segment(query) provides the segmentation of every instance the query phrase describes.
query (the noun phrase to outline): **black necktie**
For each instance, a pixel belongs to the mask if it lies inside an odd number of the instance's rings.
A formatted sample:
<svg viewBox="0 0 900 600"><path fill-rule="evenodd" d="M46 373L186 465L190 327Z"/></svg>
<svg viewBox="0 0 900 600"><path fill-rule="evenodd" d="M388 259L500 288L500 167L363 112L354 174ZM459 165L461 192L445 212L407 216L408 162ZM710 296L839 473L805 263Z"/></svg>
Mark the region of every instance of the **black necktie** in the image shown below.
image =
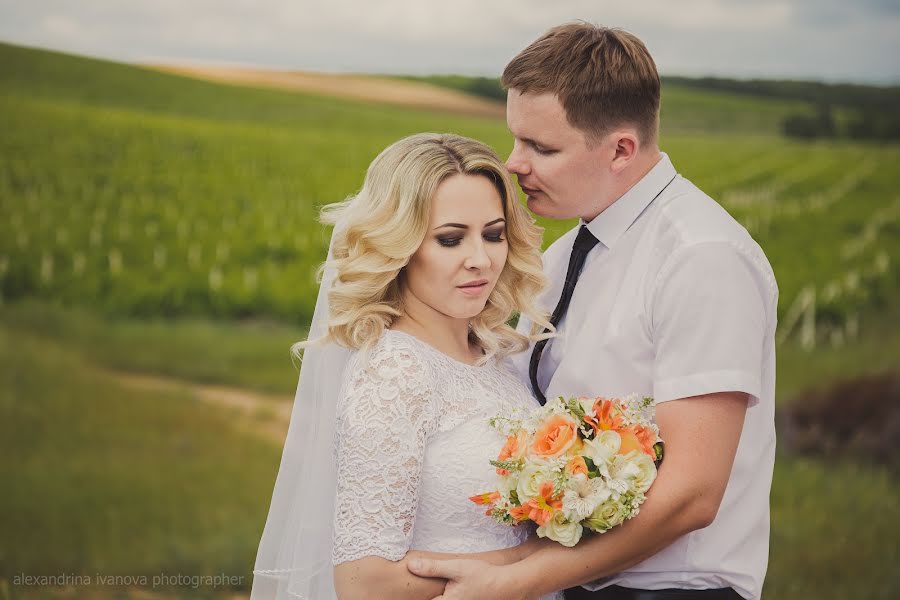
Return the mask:
<svg viewBox="0 0 900 600"><path fill-rule="evenodd" d="M570 257L562 293L558 303L550 319L551 324L556 327L567 310L586 257L589 252L599 241L593 236L586 226L582 225L575 240ZM543 351L549 339L544 339L535 344L530 360L529 369L529 375L533 390L542 405L546 402L545 396L538 386L537 377L538 366ZM545 328L544 333L550 330Z"/></svg>

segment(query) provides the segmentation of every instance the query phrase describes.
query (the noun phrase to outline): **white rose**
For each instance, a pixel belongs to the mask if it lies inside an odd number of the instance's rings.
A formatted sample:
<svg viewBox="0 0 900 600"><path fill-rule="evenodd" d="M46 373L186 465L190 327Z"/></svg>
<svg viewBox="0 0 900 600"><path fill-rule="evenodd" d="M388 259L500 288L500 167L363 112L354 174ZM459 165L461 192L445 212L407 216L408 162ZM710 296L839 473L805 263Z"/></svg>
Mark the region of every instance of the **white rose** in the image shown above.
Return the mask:
<svg viewBox="0 0 900 600"><path fill-rule="evenodd" d="M657 476L657 469L652 459L646 454L638 451L633 463L637 469L637 473L632 481L632 486L636 494L643 494L647 492Z"/></svg>
<svg viewBox="0 0 900 600"><path fill-rule="evenodd" d="M625 514L625 509L614 495L608 499L597 507L586 521L586 526L595 531L602 532L607 530L619 524L624 520Z"/></svg>
<svg viewBox="0 0 900 600"><path fill-rule="evenodd" d="M638 494L642 494L646 492L655 480L657 472L652 459L646 454L638 450L634 450L625 455L617 456L610 470L612 478L624 481L632 491Z"/></svg>
<svg viewBox="0 0 900 600"><path fill-rule="evenodd" d="M529 500L538 496L542 484L548 481L553 481L553 476L547 465L539 463L532 463L527 464L519 474L516 490L520 503L523 504Z"/></svg>
<svg viewBox="0 0 900 600"><path fill-rule="evenodd" d="M537 533L539 537L546 537L567 547L574 547L580 540L583 532L583 528L581 524L576 522L568 522L561 512L556 512L551 519L537 529Z"/></svg>
<svg viewBox="0 0 900 600"><path fill-rule="evenodd" d="M611 430L606 430L597 435L595 439L598 443L605 447L612 455L616 454L621 449L621 437L618 432Z"/></svg>
<svg viewBox="0 0 900 600"><path fill-rule="evenodd" d="M621 438L617 432L610 430L603 432L591 439L584 441L582 453L591 460L604 477L608 477L609 473L607 469L607 464L612 461L621 446Z"/></svg>
<svg viewBox="0 0 900 600"><path fill-rule="evenodd" d="M610 466L610 471L611 477L625 481L632 479L637 476L639 470L635 459L638 451L632 451L624 455L617 455Z"/></svg>

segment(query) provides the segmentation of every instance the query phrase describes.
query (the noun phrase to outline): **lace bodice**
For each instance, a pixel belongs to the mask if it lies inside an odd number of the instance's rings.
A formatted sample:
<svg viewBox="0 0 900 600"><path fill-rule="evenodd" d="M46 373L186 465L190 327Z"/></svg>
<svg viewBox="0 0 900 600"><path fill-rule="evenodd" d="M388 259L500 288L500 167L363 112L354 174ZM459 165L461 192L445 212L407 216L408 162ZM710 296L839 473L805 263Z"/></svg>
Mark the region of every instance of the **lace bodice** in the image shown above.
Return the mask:
<svg viewBox="0 0 900 600"><path fill-rule="evenodd" d="M523 542L531 532L527 526L509 527L492 521L468 497L497 488L494 469L487 461L498 454L504 439L486 423L490 417L512 409L538 406L529 392L505 366L494 359L483 366L471 366L453 359L407 333L387 329L372 350L355 352L348 366L338 407L335 446L337 473L334 526L333 562L337 564L371 555L399 561L409 549L443 552L476 552L509 547Z"/></svg>

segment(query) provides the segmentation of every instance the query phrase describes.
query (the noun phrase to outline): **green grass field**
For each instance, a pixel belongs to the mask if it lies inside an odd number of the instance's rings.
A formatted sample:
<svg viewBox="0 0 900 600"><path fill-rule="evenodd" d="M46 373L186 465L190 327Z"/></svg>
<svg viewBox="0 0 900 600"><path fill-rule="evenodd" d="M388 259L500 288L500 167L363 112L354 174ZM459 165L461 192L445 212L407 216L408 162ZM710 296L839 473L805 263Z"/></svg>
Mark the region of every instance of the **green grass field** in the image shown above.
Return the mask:
<svg viewBox="0 0 900 600"><path fill-rule="evenodd" d="M157 573L230 574L249 582L258 539L264 522L281 448L234 430L226 415L211 411L191 396L136 393L89 369L92 364L68 341L56 341L2 324L0 328L0 450L8 459L0 464L0 476L9 484L0 499L0 527L5 533L0 549L0 578L11 580L18 573L101 573L152 577ZM773 481L771 556L765 598L892 598L900 583L892 573L899 552L894 541L900 534L900 485L887 469L850 463L830 464L780 454ZM11 597L32 597L38 590L17 590ZM859 597L860 584L868 593ZM175 589L183 596L192 590Z"/></svg>
<svg viewBox="0 0 900 600"><path fill-rule="evenodd" d="M5 458L0 465L0 477L5 483L0 506L0 530L4 531L0 552L0 578L12 579L18 573L45 574L60 573L149 575L161 573L232 573L244 576L247 583L268 507L267 494L274 482L281 450L269 442L234 430L227 414L214 412L191 396L139 392L121 387L104 376L92 372L82 356L63 345L1 327L0 332L0 451Z"/></svg>
<svg viewBox="0 0 900 600"><path fill-rule="evenodd" d="M315 300L314 270L323 257L329 234L314 221L319 206L354 193L370 160L389 142L418 131L453 131L485 140L504 156L511 146L504 122L293 93L215 85L132 67L0 44L0 395L0 448L9 459L0 464L6 487L0 498L0 600L40 593L9 586L15 572L227 572L248 578L282 448L238 429L231 416L184 393L159 394L125 388L99 367L292 395L297 376L286 349L303 334ZM664 90L663 146L681 172L725 205L760 241L775 269L780 289L779 405L805 389L861 373L895 370L900 341L896 304L900 294L899 147L789 142L777 135L777 122L800 105L674 87ZM772 492L772 548L766 598L894 598L900 590L894 571L900 527L897 481L888 469L849 462L834 464L781 453ZM572 223L545 223L547 244Z"/></svg>
<svg viewBox="0 0 900 600"><path fill-rule="evenodd" d="M485 140L505 156L511 142L501 121L335 100L276 91L225 87L120 65L0 46L0 156L0 211L0 292L6 300L37 296L68 305L85 305L112 314L146 317L185 315L224 317L266 316L303 326L309 319L316 291L313 273L324 255L328 234L314 222L319 206L345 198L359 187L367 163L389 142L419 130L455 131ZM785 316L804 290L815 289L821 339L848 328L870 306L883 306L898 293L900 237L896 235L900 201L895 191L900 148L846 144L806 144L777 139L762 121L743 126L748 114L769 121L789 109L785 104L677 88L663 98L674 130L691 133L665 133L662 144L680 170L730 209L766 248L781 288L780 315ZM546 222L548 244L572 224Z"/></svg>

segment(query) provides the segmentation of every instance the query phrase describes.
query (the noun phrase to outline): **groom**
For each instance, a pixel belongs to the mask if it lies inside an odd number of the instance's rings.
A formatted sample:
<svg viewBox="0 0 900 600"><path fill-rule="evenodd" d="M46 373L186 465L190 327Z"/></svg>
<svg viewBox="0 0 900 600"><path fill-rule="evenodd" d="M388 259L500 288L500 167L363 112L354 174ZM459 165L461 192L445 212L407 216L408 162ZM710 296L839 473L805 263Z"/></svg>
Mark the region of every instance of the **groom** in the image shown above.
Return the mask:
<svg viewBox="0 0 900 600"><path fill-rule="evenodd" d="M641 41L627 32L580 23L553 28L513 58L501 78L508 91L507 122L516 143L506 164L527 196L528 207L538 215L559 219L580 218L579 225L556 241L544 254L544 265L551 284L543 300L560 336L521 355L517 368L538 397L652 395L657 400L657 420L667 455L639 516L604 534L587 536L573 549L545 540L523 548L524 559L503 567L472 560L415 561L409 567L418 575L448 578L444 599L483 598L494 600L533 598L567 587L567 599L759 598L767 565L769 529L769 497L775 449L774 413L776 282L765 255L743 227L676 170L668 156L657 149L660 84L654 61Z"/></svg>

